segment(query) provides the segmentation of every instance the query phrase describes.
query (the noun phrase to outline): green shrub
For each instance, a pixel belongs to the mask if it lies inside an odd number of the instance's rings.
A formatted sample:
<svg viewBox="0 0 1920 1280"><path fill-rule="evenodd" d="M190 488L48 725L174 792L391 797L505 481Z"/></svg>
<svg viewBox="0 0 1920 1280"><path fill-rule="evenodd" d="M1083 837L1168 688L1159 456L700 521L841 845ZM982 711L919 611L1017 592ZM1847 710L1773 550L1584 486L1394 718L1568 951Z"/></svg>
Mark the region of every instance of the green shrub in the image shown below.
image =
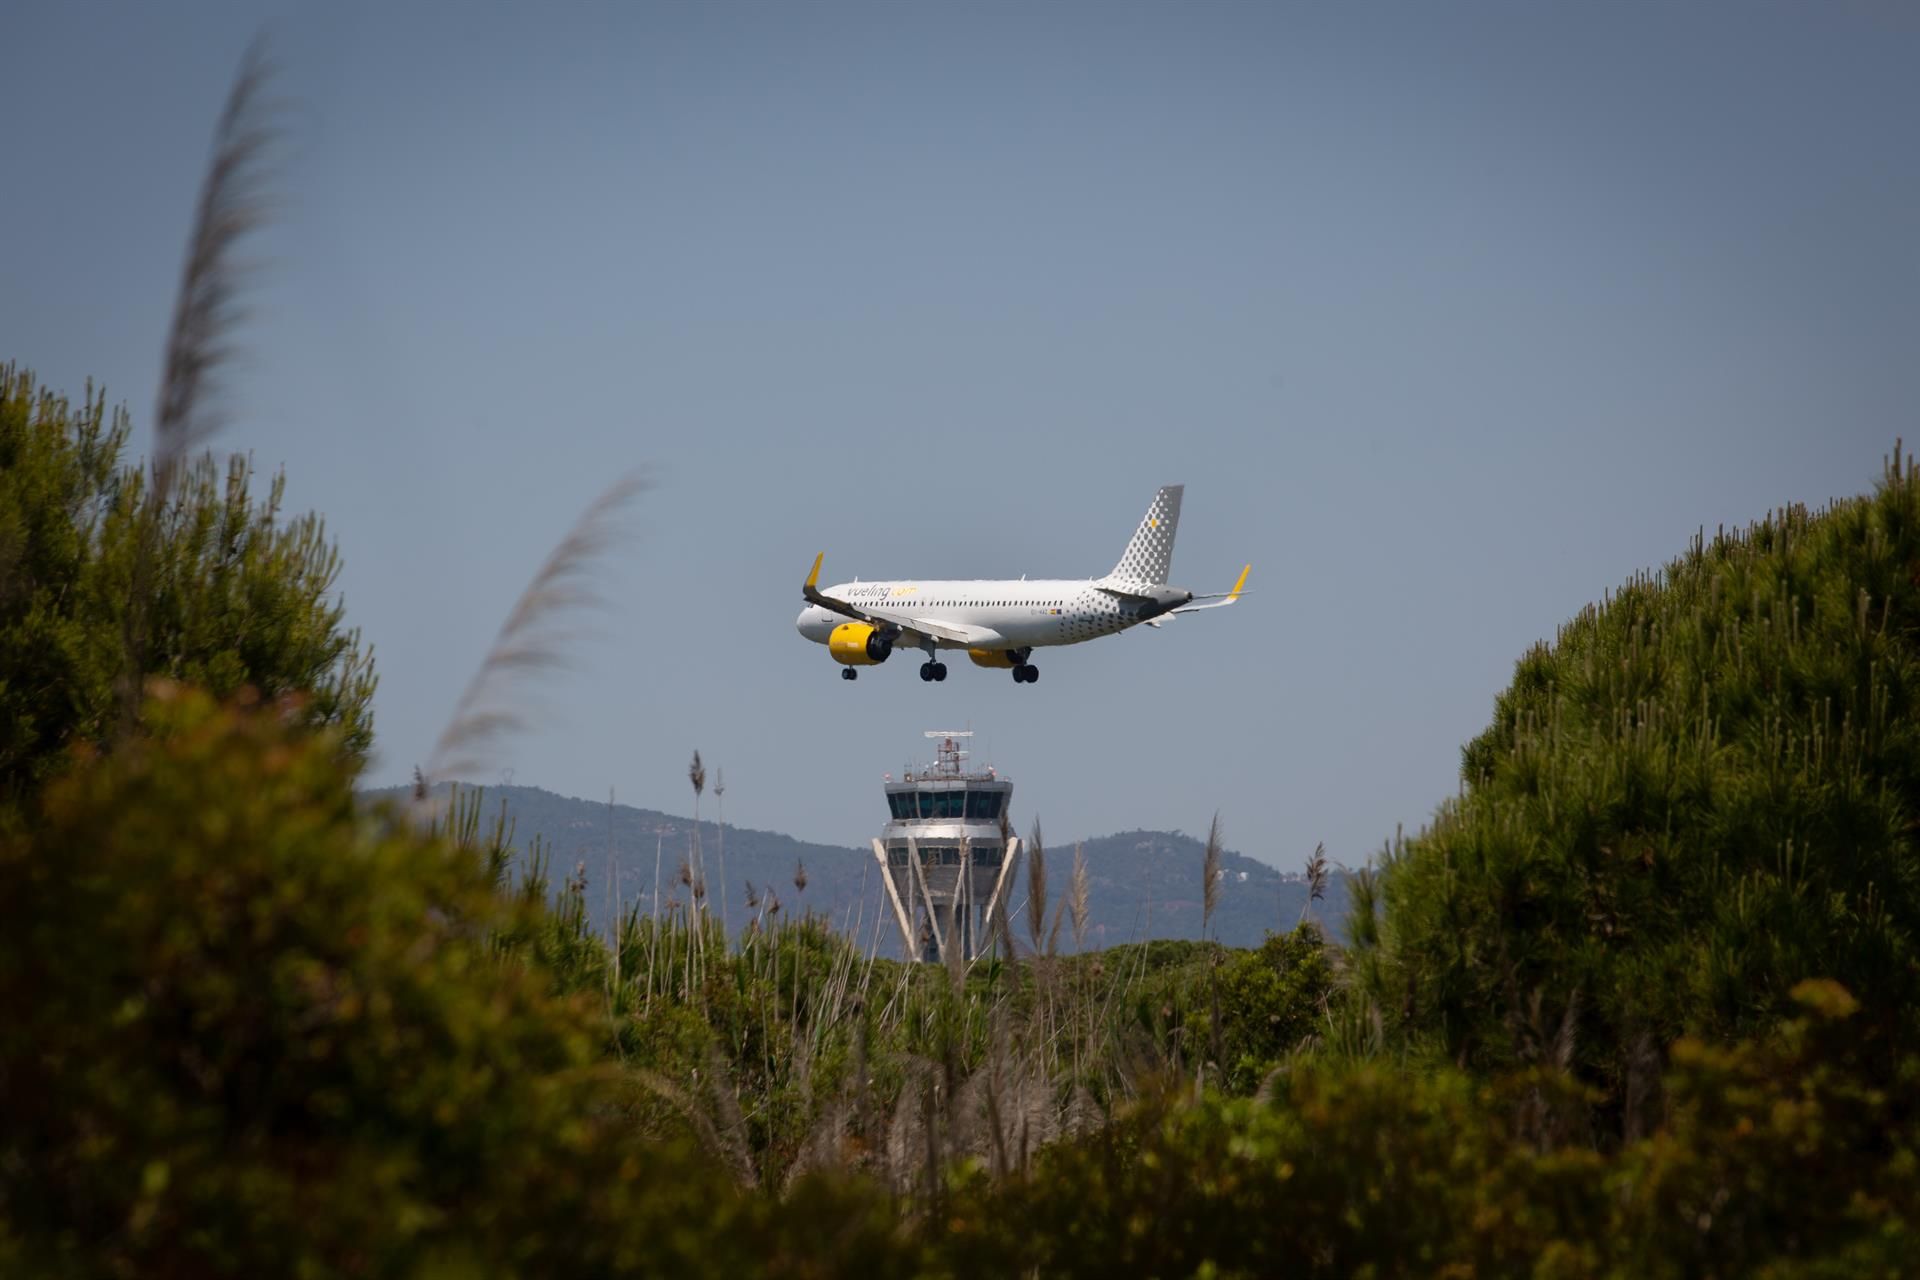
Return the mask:
<svg viewBox="0 0 1920 1280"><path fill-rule="evenodd" d="M32 833L0 843L0 1008L0 1237L25 1269L50 1275L407 1274L441 1263L482 1273L579 1274L762 1270L770 1273L841 1274L848 1257L813 1247L839 1232L883 1260L898 1250L886 1199L822 1184L795 1201L816 1220L739 1192L725 1171L684 1143L641 1136L622 1120L619 1070L604 1058L605 1018L589 997L555 998L549 973L490 942L512 912L483 854L358 811L335 737L289 728L283 707L221 708L204 694L165 690L150 707L146 734L51 785Z"/></svg>
<svg viewBox="0 0 1920 1280"><path fill-rule="evenodd" d="M1523 1136L1527 1111L1579 1102L1579 1087L1557 1071L1533 1069L1491 1084L1451 1068L1407 1070L1378 1062L1306 1061L1274 1080L1269 1100L1153 1095L1094 1137L1049 1148L1030 1175L998 1183L964 1174L950 1191L938 1243L954 1273L1068 1276L1532 1276L1711 1277L1909 1274L1920 1202L1920 1155L1912 1087L1920 1060L1904 1060L1905 1097L1893 1097L1873 1083L1876 1029L1852 1014L1853 998L1833 983L1797 987L1778 1039L1720 1049L1685 1041L1674 1052L1671 1127L1608 1155L1584 1146L1543 1147Z"/></svg>
<svg viewBox="0 0 1920 1280"><path fill-rule="evenodd" d="M372 665L334 592L339 559L318 517L282 518L283 478L276 477L264 502L253 500L247 458L219 469L210 457L188 469L161 510L153 510L142 469L121 462L131 425L123 409L107 416L104 397L90 395L76 408L12 364L0 364L0 827L16 820L40 782L64 766L64 752L83 743L101 745L123 728L123 712L139 690L129 686L133 592L142 594L140 648L146 673L192 682L224 698L250 687L269 697L300 693L298 716L307 724L338 728L334 741L345 756L357 761L371 745ZM151 538L151 565L144 577L134 571L140 538Z"/></svg>
<svg viewBox="0 0 1920 1280"><path fill-rule="evenodd" d="M1910 1045L1920 1002L1920 868L1913 837L1920 806L1920 649L1920 478L1896 456L1875 496L1839 502L1817 515L1792 507L1742 533L1701 540L1657 577L1639 577L1523 657L1487 731L1463 750L1463 790L1420 835L1390 850L1379 886L1384 914L1353 928L1361 987L1389 1024L1448 1059L1495 1072L1563 1057L1601 1091L1614 1133L1642 1133L1653 1122L1660 1049L1682 1034L1722 1040L1765 1030L1788 1009L1788 992L1805 978L1835 978L1857 994L1871 1019L1900 1025Z"/></svg>

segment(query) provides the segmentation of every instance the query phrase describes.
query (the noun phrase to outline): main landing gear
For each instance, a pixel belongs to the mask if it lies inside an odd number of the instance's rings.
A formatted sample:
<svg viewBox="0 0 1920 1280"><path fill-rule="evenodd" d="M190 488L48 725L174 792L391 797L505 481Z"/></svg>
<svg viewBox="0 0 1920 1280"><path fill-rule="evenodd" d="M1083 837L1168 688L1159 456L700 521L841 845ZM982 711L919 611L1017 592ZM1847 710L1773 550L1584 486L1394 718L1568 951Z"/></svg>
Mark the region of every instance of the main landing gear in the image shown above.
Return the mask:
<svg viewBox="0 0 1920 1280"><path fill-rule="evenodd" d="M1038 670L1030 661L1032 650L1031 646L1007 651L1007 656L1012 662L1012 677L1016 683L1035 683L1038 678Z"/></svg>
<svg viewBox="0 0 1920 1280"><path fill-rule="evenodd" d="M844 667L841 673L843 680L851 681L857 679L858 673L853 667Z"/></svg>
<svg viewBox="0 0 1920 1280"><path fill-rule="evenodd" d="M945 664L935 661L930 661L923 664L920 670L920 677L923 681L930 682L944 681L947 675L947 668Z"/></svg>

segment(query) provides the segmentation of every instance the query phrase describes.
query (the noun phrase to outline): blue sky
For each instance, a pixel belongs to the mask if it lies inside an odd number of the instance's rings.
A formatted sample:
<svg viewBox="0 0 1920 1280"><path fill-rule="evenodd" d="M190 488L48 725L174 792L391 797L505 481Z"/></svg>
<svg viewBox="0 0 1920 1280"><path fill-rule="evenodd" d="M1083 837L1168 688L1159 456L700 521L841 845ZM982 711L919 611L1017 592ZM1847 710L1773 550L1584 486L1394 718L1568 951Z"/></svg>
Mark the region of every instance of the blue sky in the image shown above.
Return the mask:
<svg viewBox="0 0 1920 1280"><path fill-rule="evenodd" d="M294 506L322 510L345 555L344 598L379 657L377 782L400 781L426 754L513 598L580 510L616 474L644 464L656 475L569 670L528 687L535 727L506 743L498 767L557 791L684 810L691 750L726 770L728 819L838 843L863 842L883 817L879 777L919 751L921 730L968 724L1056 839L1145 826L1202 830L1217 807L1236 848L1290 867L1320 842L1349 865L1432 813L1521 651L1612 585L1677 553L1693 531L1866 489L1920 400L1920 17L1906 4L219 5L28 3L9 7L9 73L0 82L11 191L0 203L0 352L75 393L90 375L146 425L200 164L240 50L268 18L287 135L276 159L276 221L248 247L257 266L220 444L287 471ZM1250 559L1255 592L1234 609L1043 656L1035 687L963 665L930 687L902 660L849 683L791 628L805 569L825 549L828 577L1096 575L1111 566L1157 485L1187 483L1175 581L1217 591Z"/></svg>

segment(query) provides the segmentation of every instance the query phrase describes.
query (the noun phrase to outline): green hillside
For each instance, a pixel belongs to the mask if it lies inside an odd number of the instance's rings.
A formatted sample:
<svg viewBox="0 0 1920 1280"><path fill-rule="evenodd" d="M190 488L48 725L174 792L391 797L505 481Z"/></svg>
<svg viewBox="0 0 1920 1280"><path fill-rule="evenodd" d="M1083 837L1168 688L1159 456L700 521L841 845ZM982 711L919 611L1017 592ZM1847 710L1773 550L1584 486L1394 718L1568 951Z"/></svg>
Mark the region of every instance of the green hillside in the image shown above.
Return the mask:
<svg viewBox="0 0 1920 1280"><path fill-rule="evenodd" d="M484 801L490 815L504 806L520 847L544 846L555 881L580 880L592 930L609 937L614 897L607 890L617 872L620 902L650 910L658 855L662 902L688 899L677 871L692 860L694 825L691 817L567 797L540 788L516 785L485 788ZM723 837L719 824L703 814L698 839L709 888L709 911L719 908L722 858L726 867L728 924L737 933L755 914L746 904L746 888L772 889L787 908L826 913L838 930L858 933L861 946L878 945L881 955L898 955L896 932L874 926L885 918L870 851L802 841L780 833L727 825ZM1133 831L1080 841L1090 869L1088 946L1095 949L1131 941L1201 938L1204 842L1178 832ZM1269 931L1288 931L1300 920L1309 893L1303 876L1229 850L1221 855L1222 881L1209 932L1227 946L1255 947ZM1345 876L1335 872L1312 915L1337 934L1345 915ZM1071 843L1051 847L1055 867L1064 875L1074 848ZM806 889L794 888L795 871L805 865ZM367 791L369 797L398 796L400 788ZM1015 896L1016 917L1024 889Z"/></svg>

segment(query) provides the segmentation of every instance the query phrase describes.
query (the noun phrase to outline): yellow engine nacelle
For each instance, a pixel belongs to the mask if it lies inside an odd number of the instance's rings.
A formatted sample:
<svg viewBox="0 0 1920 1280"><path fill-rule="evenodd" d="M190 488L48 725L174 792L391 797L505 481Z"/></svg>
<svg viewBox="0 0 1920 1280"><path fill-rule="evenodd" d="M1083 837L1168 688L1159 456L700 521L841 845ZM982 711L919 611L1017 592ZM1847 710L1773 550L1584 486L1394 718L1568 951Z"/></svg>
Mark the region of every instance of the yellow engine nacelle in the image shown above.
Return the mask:
<svg viewBox="0 0 1920 1280"><path fill-rule="evenodd" d="M1008 669L1018 665L1010 651L975 648L969 648L968 653L970 658L978 667Z"/></svg>
<svg viewBox="0 0 1920 1280"><path fill-rule="evenodd" d="M838 625L830 634L828 648L834 660L846 666L874 665L885 661L891 653L893 641L872 625L858 622L848 622Z"/></svg>

